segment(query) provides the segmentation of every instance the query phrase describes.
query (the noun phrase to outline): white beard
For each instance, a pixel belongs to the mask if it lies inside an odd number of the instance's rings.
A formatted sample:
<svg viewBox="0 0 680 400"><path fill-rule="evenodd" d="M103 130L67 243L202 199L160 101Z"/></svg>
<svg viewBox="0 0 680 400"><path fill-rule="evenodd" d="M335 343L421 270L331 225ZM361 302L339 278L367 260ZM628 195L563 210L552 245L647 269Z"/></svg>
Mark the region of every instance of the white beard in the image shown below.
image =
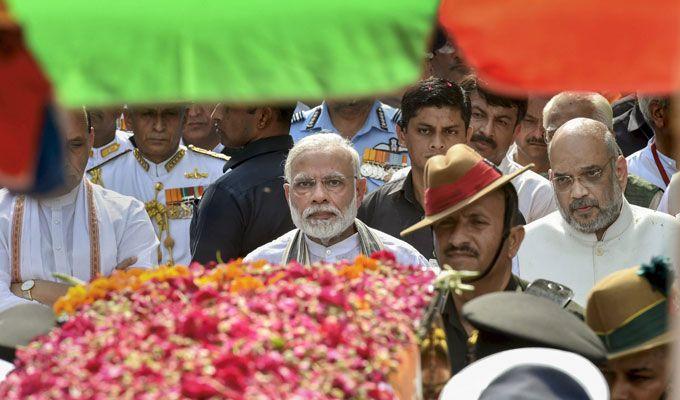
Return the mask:
<svg viewBox="0 0 680 400"><path fill-rule="evenodd" d="M354 222L358 211L356 206L357 198L356 193L348 207L344 212L329 204L323 205L312 205L300 213L289 200L289 207L291 211L291 217L294 225L309 237L325 242L330 240L338 236L348 229ZM333 213L335 217L325 220L309 219L310 215L319 212L328 212Z"/></svg>

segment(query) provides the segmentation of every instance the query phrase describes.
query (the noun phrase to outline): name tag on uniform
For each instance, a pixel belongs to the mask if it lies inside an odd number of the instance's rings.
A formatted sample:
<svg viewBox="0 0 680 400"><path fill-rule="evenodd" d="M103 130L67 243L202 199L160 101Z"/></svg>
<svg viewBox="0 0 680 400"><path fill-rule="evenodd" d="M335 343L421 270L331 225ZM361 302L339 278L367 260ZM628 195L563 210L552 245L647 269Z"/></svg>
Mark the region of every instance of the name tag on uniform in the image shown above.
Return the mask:
<svg viewBox="0 0 680 400"><path fill-rule="evenodd" d="M188 219L192 218L194 206L201 198L204 192L204 186L196 186L194 187L174 188L166 189L165 194L167 214L169 219Z"/></svg>

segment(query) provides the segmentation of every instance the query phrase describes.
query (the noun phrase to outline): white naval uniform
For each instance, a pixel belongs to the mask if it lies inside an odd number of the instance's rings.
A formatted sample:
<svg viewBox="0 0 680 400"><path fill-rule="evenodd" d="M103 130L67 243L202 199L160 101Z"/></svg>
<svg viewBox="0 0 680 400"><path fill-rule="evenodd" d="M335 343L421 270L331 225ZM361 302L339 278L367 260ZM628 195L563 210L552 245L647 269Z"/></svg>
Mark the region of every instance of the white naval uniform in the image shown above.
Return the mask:
<svg viewBox="0 0 680 400"><path fill-rule="evenodd" d="M331 263L347 260L353 261L361 252L361 245L359 241L359 234L355 233L347 239L328 247L322 245L311 240L305 235L304 236L309 253L309 259L312 263L321 261ZM393 253L398 263L404 265L418 265L424 268L430 268L428 261L411 245L388 234L368 227L378 237L383 244L385 249ZM293 230L276 239L254 250L243 259L247 261L253 261L263 259L273 264L281 264L285 250L297 232L297 230Z"/></svg>
<svg viewBox="0 0 680 400"><path fill-rule="evenodd" d="M629 175L635 175L646 180L660 188L665 190L667 186L662 177L655 161L651 147L654 140L653 137L644 148L630 155L626 158ZM660 162L669 178L678 171L675 160L657 151Z"/></svg>
<svg viewBox="0 0 680 400"><path fill-rule="evenodd" d="M91 151L86 168L87 171L121 154L134 148L130 139L133 133L124 131L117 130L113 140L109 143L99 148L92 148Z"/></svg>
<svg viewBox="0 0 680 400"><path fill-rule="evenodd" d="M677 242L680 238L680 221L666 214L640 207L631 205L624 199L621 213L614 223L606 230L601 240L597 240L596 235L578 231L568 224L558 211L551 214L547 217L525 226L526 235L518 252L519 276L523 279L530 281L542 278L561 283L571 288L574 292L576 303L586 304L587 295L596 283L613 272L643 263L648 263L655 256L668 256L675 262Z"/></svg>
<svg viewBox="0 0 680 400"><path fill-rule="evenodd" d="M135 199L92 184L84 179L74 190L60 197L39 200L26 196L17 196L4 189L0 191L0 311L27 300L14 296L10 290L10 283L32 279L55 281L53 273L60 273L86 281L91 279L93 254L100 254L95 259L98 264L95 270L102 275L109 275L118 264L129 257L137 257L136 267L146 268L156 266L158 242L151 223L142 203ZM91 185L98 240L90 240L90 206L86 185ZM19 280L12 279L12 259L17 261ZM24 205L17 207L17 203Z"/></svg>
<svg viewBox="0 0 680 400"><path fill-rule="evenodd" d="M201 196L203 191L212 183L222 175L224 165L228 157L191 146L180 145L177 152L169 159L158 165L144 158L140 151L136 149L101 166L104 186L123 194L132 196L145 203L160 240L162 255L160 263L166 264L172 261L177 264L187 265L191 262L190 245L190 224L194 209L193 205ZM166 217L169 225L169 232L161 227Z"/></svg>

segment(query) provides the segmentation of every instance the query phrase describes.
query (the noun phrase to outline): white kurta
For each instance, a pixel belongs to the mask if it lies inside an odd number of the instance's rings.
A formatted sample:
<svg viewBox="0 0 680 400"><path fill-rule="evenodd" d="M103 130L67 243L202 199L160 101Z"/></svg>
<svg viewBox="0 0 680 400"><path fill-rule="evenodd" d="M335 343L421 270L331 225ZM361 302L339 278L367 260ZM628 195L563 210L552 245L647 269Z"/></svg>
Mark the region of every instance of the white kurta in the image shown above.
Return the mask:
<svg viewBox="0 0 680 400"><path fill-rule="evenodd" d="M606 231L602 239L598 241L595 234L587 234L576 230L565 221L559 212L555 212L545 218L525 226L526 234L518 253L519 277L530 281L542 278L558 282L571 288L575 294L575 301L585 306L588 293L597 282L613 272L640 264L649 262L654 256L668 256L675 261L677 242L680 238L680 222L668 215L644 208L630 205L625 199L618 219Z"/></svg>
<svg viewBox="0 0 680 400"><path fill-rule="evenodd" d="M29 197L25 199L20 246L20 266L21 280L35 279L57 281L53 276L56 271L86 281L90 280L90 243L87 220L86 193L83 182L72 191L57 198L38 200ZM92 185L98 224L101 274L109 275L120 262L130 257L137 257L136 267L145 268L155 266L158 242L142 203L130 197ZM11 278L12 224L16 196L3 189L0 193L0 311L25 300L13 295L10 291Z"/></svg>
<svg viewBox="0 0 680 400"><path fill-rule="evenodd" d="M653 137L646 147L630 155L626 158L629 175L636 175L665 190L667 186L663 180L652 153L651 146L653 142ZM678 171L675 160L657 151L660 161L669 178Z"/></svg>
<svg viewBox="0 0 680 400"><path fill-rule="evenodd" d="M664 193L658 206L657 210L674 216L680 214L680 174L676 173L671 177L670 182Z"/></svg>
<svg viewBox="0 0 680 400"><path fill-rule="evenodd" d="M117 192L133 197L147 204L155 199L163 206L176 212L168 212L169 231L174 244L172 248L172 255L176 264L188 265L191 261L190 246L190 225L194 208L192 203L200 198L201 192L222 175L225 160L206 154L202 151L195 151L181 145L177 153L167 160L159 164L153 163L134 151L128 153L102 166L102 178L104 186ZM167 232L161 234L157 220L151 218L161 243L162 255L161 264L170 262L170 253L164 244ZM156 187L160 188L156 198Z"/></svg>
<svg viewBox="0 0 680 400"><path fill-rule="evenodd" d="M117 130L113 141L99 148L92 148L91 156L88 159L86 170L89 170L109 160L126 151L134 149L134 147L129 139L133 134L130 132Z"/></svg>
<svg viewBox="0 0 680 400"><path fill-rule="evenodd" d="M358 233L355 234L344 240L331 246L326 247L311 240L305 235L304 237L309 251L309 258L312 263L321 261L330 263L334 263L343 260L354 260L361 252L361 246L359 240ZM393 253L398 263L405 265L418 265L429 269L428 262L417 250L407 243L375 229L369 228L382 242L385 249ZM273 264L281 264L284 253L289 243L298 231L293 230L269 243L257 248L245 257L245 261L253 261L263 259Z"/></svg>
<svg viewBox="0 0 680 400"><path fill-rule="evenodd" d="M517 192L518 196L518 206L527 223L535 221L553 212L557 209L556 200L552 186L547 179L532 171L529 170L516 177L511 181ZM515 172L523 167L506 156L498 167L505 175Z"/></svg>

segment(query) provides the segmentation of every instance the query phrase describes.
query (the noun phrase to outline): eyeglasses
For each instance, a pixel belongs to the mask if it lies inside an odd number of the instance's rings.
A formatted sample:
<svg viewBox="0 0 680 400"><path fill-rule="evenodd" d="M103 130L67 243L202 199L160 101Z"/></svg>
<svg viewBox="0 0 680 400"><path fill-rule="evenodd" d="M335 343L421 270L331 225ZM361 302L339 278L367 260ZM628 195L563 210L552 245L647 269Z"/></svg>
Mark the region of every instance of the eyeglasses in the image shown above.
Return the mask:
<svg viewBox="0 0 680 400"><path fill-rule="evenodd" d="M327 176L320 179L322 185L326 192L333 193L337 193L343 191L347 185L350 178L340 175L333 175L331 176ZM291 185L293 191L299 195L307 195L313 192L317 184L317 179L313 178L295 178ZM358 177L355 176L351 178L355 179Z"/></svg>
<svg viewBox="0 0 680 400"><path fill-rule="evenodd" d="M564 175L554 176L552 180L554 188L559 192L564 192L569 190L577 179L586 188L591 189L601 181L604 172L607 166L611 165L613 167L612 161L615 159L612 157L604 164L600 166L593 166L580 173L576 177L569 175Z"/></svg>

